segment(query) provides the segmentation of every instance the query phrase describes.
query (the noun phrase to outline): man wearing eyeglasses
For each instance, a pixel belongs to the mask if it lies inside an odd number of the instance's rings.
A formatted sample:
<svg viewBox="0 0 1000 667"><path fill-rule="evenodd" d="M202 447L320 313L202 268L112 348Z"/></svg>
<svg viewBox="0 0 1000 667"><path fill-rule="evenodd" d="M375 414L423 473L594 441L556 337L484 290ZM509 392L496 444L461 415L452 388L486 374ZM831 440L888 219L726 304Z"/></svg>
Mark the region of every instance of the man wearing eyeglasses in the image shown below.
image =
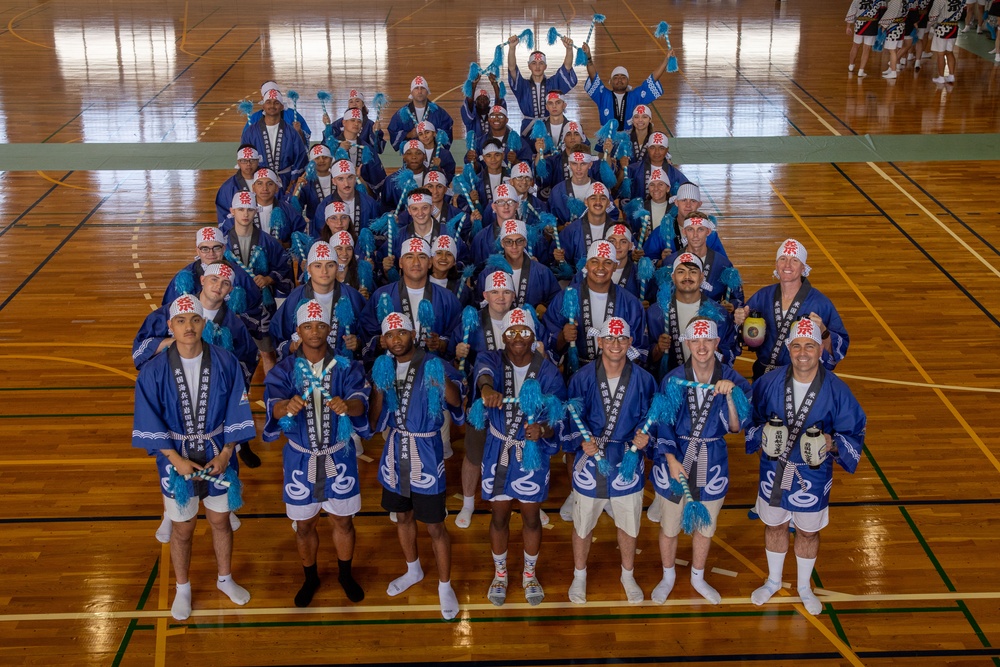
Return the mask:
<svg viewBox="0 0 1000 667"><path fill-rule="evenodd" d="M503 350L479 354L474 372L475 386L487 410L486 440L482 460L482 498L491 502L492 514L490 537L495 574L487 597L497 607L505 603L507 588L507 554L513 501L518 500L522 519L522 537L524 545L524 564L522 584L527 602L535 606L545 598L535 573L542 535L541 503L548 497L550 458L557 450L558 442L552 425L534 415L527 415L514 403L503 403L505 398L518 398L526 380L538 381L542 395L555 395L560 401L565 399L565 387L558 368L535 345L535 319L529 310L517 308L508 312L503 319ZM528 440L536 441L541 449L541 466L536 470L527 470L524 449Z"/></svg>

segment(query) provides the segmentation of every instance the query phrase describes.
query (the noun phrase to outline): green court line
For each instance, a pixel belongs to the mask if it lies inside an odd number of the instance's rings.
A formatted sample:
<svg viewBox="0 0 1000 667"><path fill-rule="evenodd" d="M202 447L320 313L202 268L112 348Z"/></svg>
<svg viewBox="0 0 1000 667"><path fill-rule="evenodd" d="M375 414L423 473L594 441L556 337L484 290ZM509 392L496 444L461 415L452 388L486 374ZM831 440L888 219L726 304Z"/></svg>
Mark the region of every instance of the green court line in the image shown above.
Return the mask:
<svg viewBox="0 0 1000 667"><path fill-rule="evenodd" d="M133 633L137 630L152 630L155 626L149 625L138 626L138 619L132 618L129 623L111 667L118 667L123 659ZM159 561L158 557L153 565L145 586L141 595L136 609L142 611L150 594L158 573Z"/></svg>
<svg viewBox="0 0 1000 667"><path fill-rule="evenodd" d="M863 452L866 456L871 464L877 475L890 495L892 500L900 500L880 467L876 461L867 445L863 446Z"/></svg>
<svg viewBox="0 0 1000 667"><path fill-rule="evenodd" d="M746 164L779 163L787 164L927 161L927 155L933 155L936 161L990 161L1000 159L1000 134L949 134L945 135L868 135L822 136L720 137L685 137L671 139L671 152L677 162L687 164ZM0 171L73 170L91 171L98 170L232 170L232 156L238 147L237 142L199 142L193 143L0 144ZM383 165L389 169L401 166L400 155L390 151L383 155ZM451 150L458 163L465 157L461 147L454 143ZM657 116L666 124L657 110Z"/></svg>
<svg viewBox="0 0 1000 667"><path fill-rule="evenodd" d="M840 638L850 648L851 644L838 618L838 613L835 609L833 603L824 603L823 606L829 617L833 625L836 632ZM824 588L818 571L815 567L812 574L812 578L818 588Z"/></svg>
<svg viewBox="0 0 1000 667"><path fill-rule="evenodd" d="M886 613L941 613L960 612L961 608L957 607L935 607L913 608L866 608L842 609L837 612L840 615L877 614Z"/></svg>
<svg viewBox="0 0 1000 667"><path fill-rule="evenodd" d="M899 506L899 510L914 534L925 553L938 573L949 592L955 592L957 591L944 569L934 554L929 545L919 530L905 507Z"/></svg>

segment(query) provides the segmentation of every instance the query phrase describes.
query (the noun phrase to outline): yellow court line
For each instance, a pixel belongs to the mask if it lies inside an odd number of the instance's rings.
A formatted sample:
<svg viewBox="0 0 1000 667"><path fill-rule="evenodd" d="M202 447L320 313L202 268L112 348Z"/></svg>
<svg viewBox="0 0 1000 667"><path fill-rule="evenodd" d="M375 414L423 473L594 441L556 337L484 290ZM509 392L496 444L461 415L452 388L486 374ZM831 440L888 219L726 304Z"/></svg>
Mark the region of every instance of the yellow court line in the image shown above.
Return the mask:
<svg viewBox="0 0 1000 667"><path fill-rule="evenodd" d="M857 657L848 645L844 642L816 617L808 613L800 602L793 602L794 609L822 633L854 667L864 667L864 663ZM762 570L716 534L712 539L750 570L760 577L765 579L769 576ZM782 596L790 599L782 601L791 602L792 595L782 587L778 592Z"/></svg>
<svg viewBox="0 0 1000 667"><path fill-rule="evenodd" d="M87 366L107 371L127 378L133 382L137 376L103 364L81 360L62 357L45 356L37 355L0 355L0 359L25 359L51 361L56 361Z"/></svg>
<svg viewBox="0 0 1000 667"><path fill-rule="evenodd" d="M65 187L67 188L85 191L93 191L92 189L87 187L69 184L55 179L49 176L44 172L40 170L36 170L36 174L45 180L59 186Z"/></svg>
<svg viewBox="0 0 1000 667"><path fill-rule="evenodd" d="M421 11L431 5L438 1L436 0L429 0L423 4L417 9L409 14L405 16L388 27L390 29L394 28L401 23L409 20L413 16L417 13Z"/></svg>
<svg viewBox="0 0 1000 667"><path fill-rule="evenodd" d="M400 605L320 607L221 608L192 610L191 618L218 618L222 616L250 617L273 616L355 616L397 614L433 614L436 619L440 611L439 605ZM571 609L579 611L653 609L676 607L687 607L705 611L715 607L700 597L669 599L661 605L648 600L637 604L620 601L590 601L584 605L567 602L546 602L533 606L526 603L505 603L501 609L515 611L562 610ZM0 614L0 623L75 621L79 620L88 621L161 619L171 623L168 601L158 602L163 608L158 610L137 610L12 614ZM1000 591L854 595L818 590L822 602L856 603L861 604L871 602L928 602L984 600L1000 600ZM768 606L789 604L800 607L801 599L782 588L784 595L767 602ZM723 597L719 606L741 606L755 608L748 597ZM497 607L489 603L460 604L461 612L497 611ZM160 578L165 577L163 567L169 567L169 545L163 545L162 550L166 555L161 557ZM808 618L814 618L801 607L799 611ZM726 549L727 545L715 536L714 540ZM755 567L762 578L767 576Z"/></svg>
<svg viewBox="0 0 1000 667"><path fill-rule="evenodd" d="M44 1L42 4L31 8L17 15L10 20L7 25L8 31L15 37L27 43L49 50L54 50L53 47L35 42L27 39L19 35L15 30L13 26L17 19L26 14L33 11L48 3Z"/></svg>
<svg viewBox="0 0 1000 667"><path fill-rule="evenodd" d="M890 183L918 208L973 256L994 275L1000 278L1000 271L989 262L954 231L907 191L903 187L876 164L872 162L865 163L882 178ZM833 134L837 136L843 135L824 119L806 102L785 85L781 84L783 89L811 113Z"/></svg>
<svg viewBox="0 0 1000 667"><path fill-rule="evenodd" d="M186 50L186 39L189 31L187 27L188 23L188 15L189 1L185 0L184 10L182 18L182 35L181 40L177 48L183 53L192 57L196 60L204 60L208 62L213 62L231 64L235 64L232 58L228 59L214 57L196 54Z"/></svg>
<svg viewBox="0 0 1000 667"><path fill-rule="evenodd" d="M813 243L820 249L844 280L899 348L914 367L928 384L933 384L933 379L918 361L862 292L816 235L772 182L770 182L773 191L786 208L810 237ZM957 409L939 388L933 387L932 389L998 472L1000 472L1000 463L982 440Z"/></svg>

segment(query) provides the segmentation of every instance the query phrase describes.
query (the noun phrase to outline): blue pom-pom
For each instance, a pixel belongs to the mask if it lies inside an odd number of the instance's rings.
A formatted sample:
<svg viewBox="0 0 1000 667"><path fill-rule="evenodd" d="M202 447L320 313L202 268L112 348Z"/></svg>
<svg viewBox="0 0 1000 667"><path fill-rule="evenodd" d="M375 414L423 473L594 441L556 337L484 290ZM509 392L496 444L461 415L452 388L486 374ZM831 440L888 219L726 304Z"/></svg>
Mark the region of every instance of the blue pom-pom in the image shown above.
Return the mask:
<svg viewBox="0 0 1000 667"><path fill-rule="evenodd" d="M391 218L393 217L391 212L389 212L384 214L370 223L369 228L373 234L383 235L387 233L390 224L395 224L390 222Z"/></svg>
<svg viewBox="0 0 1000 667"><path fill-rule="evenodd" d="M293 383L300 393L305 392L309 381L312 375L311 369L308 362L304 358L298 357L293 366ZM306 301L302 299L300 305Z"/></svg>
<svg viewBox="0 0 1000 667"><path fill-rule="evenodd" d="M622 207L626 218L630 220L637 221L640 219L640 212L644 210L642 207L642 202L637 199L632 199Z"/></svg>
<svg viewBox="0 0 1000 667"><path fill-rule="evenodd" d="M595 13L592 18L592 22L599 24L603 24L606 19L605 15L597 13Z"/></svg>
<svg viewBox="0 0 1000 667"><path fill-rule="evenodd" d="M466 337L479 328L480 320L479 312L472 306L467 306L463 309L461 319L463 332Z"/></svg>
<svg viewBox="0 0 1000 667"><path fill-rule="evenodd" d="M483 227L483 223L481 218L474 220L471 232L471 236L474 237L481 231Z"/></svg>
<svg viewBox="0 0 1000 667"><path fill-rule="evenodd" d="M300 96L298 92L294 90L288 90L286 95L293 103L297 103L300 98Z"/></svg>
<svg viewBox="0 0 1000 667"><path fill-rule="evenodd" d="M742 422L749 418L751 411L751 406L747 397L740 387L733 387L731 394L733 399L734 406L737 411L738 418Z"/></svg>
<svg viewBox="0 0 1000 667"><path fill-rule="evenodd" d="M462 88L463 94L466 98L472 98L474 92L473 87L473 82L471 79L465 81Z"/></svg>
<svg viewBox="0 0 1000 667"><path fill-rule="evenodd" d="M460 226L465 216L465 213L458 213L446 222L446 228L448 235L455 239L459 237L461 229Z"/></svg>
<svg viewBox="0 0 1000 667"><path fill-rule="evenodd" d="M418 317L420 321L420 327L423 332L430 332L434 329L436 322L436 318L434 308L432 302L427 299L422 299L418 306Z"/></svg>
<svg viewBox="0 0 1000 667"><path fill-rule="evenodd" d="M677 58L674 56L669 56L666 71L669 73L673 73L677 72L679 68Z"/></svg>
<svg viewBox="0 0 1000 667"><path fill-rule="evenodd" d="M556 28L554 27L550 27L547 33L547 41L550 46L556 43L560 36Z"/></svg>
<svg viewBox="0 0 1000 667"><path fill-rule="evenodd" d="M233 313L238 315L246 312L247 308L247 301L246 290L243 288L238 286L233 288L227 299L227 306Z"/></svg>
<svg viewBox="0 0 1000 667"><path fill-rule="evenodd" d="M349 151L338 145L336 149L333 152L333 159L336 161L345 160L349 161L351 160Z"/></svg>
<svg viewBox="0 0 1000 667"><path fill-rule="evenodd" d="M394 265L386 274L386 279L390 282L397 282L400 278L398 269Z"/></svg>
<svg viewBox="0 0 1000 667"><path fill-rule="evenodd" d="M440 150L447 146L449 142L449 138L446 132L442 129L437 129L435 133L435 137L436 147Z"/></svg>
<svg viewBox="0 0 1000 667"><path fill-rule="evenodd" d="M533 141L540 139L544 139L549 133L545 123L541 121L537 121L532 126L530 137Z"/></svg>
<svg viewBox="0 0 1000 667"><path fill-rule="evenodd" d="M530 50L534 50L534 35L533 30L529 28L521 32L518 36L519 41L525 44L526 48Z"/></svg>
<svg viewBox="0 0 1000 667"><path fill-rule="evenodd" d="M262 299L262 303L266 309L271 310L276 304L272 288L269 285L261 289Z"/></svg>
<svg viewBox="0 0 1000 667"><path fill-rule="evenodd" d="M231 467L228 467L222 476L222 479L230 483L227 489L227 500L230 511L236 511L243 507L242 490L242 483L239 479L235 469Z"/></svg>
<svg viewBox="0 0 1000 667"><path fill-rule="evenodd" d="M498 84L499 97L497 101L498 105L500 101L505 99L506 95L506 88L505 83L501 80Z"/></svg>
<svg viewBox="0 0 1000 667"><path fill-rule="evenodd" d="M296 423L296 419L294 416L286 415L279 419L279 425L282 430L287 434L292 433L297 427Z"/></svg>
<svg viewBox="0 0 1000 667"><path fill-rule="evenodd" d="M630 199L632 196L632 180L627 171L626 171L622 181L619 187L619 197L623 199Z"/></svg>
<svg viewBox="0 0 1000 667"><path fill-rule="evenodd" d="M507 140L507 147L509 151L517 152L521 150L522 146L522 141L519 133L513 130L509 130Z"/></svg>
<svg viewBox="0 0 1000 667"><path fill-rule="evenodd" d="M664 408L665 412L660 421L671 425L675 424L680 407L684 404L685 394L687 388L675 382L668 382L665 393L666 402Z"/></svg>
<svg viewBox="0 0 1000 667"><path fill-rule="evenodd" d="M456 291L456 296L460 293L462 289L465 285L472 277L476 272L476 266L473 264L468 265L462 271L460 284Z"/></svg>
<svg viewBox="0 0 1000 667"><path fill-rule="evenodd" d="M503 44L500 44L495 47L493 59L487 69L487 71L491 72L498 77L503 64Z"/></svg>
<svg viewBox="0 0 1000 667"><path fill-rule="evenodd" d="M672 495L677 496L684 496L684 491L683 487L681 484L676 478L670 477L669 489Z"/></svg>
<svg viewBox="0 0 1000 667"><path fill-rule="evenodd" d="M365 258L369 258L374 254L375 248L375 240L371 230L367 227L361 229L358 235L357 246L359 255Z"/></svg>
<svg viewBox="0 0 1000 667"><path fill-rule="evenodd" d="M566 409L566 405L554 395L547 395L545 398L545 420L554 428L555 424L561 421L565 415Z"/></svg>
<svg viewBox="0 0 1000 667"><path fill-rule="evenodd" d="M625 451L621 462L619 466L619 474L623 481L630 482L634 479L638 466L640 456L638 451L634 451L630 446Z"/></svg>
<svg viewBox="0 0 1000 667"><path fill-rule="evenodd" d="M312 183L316 182L318 178L315 160L310 160L306 167L305 172L305 177L308 182Z"/></svg>
<svg viewBox="0 0 1000 667"><path fill-rule="evenodd" d="M278 237L282 236L284 228L286 227L288 223L284 210L277 206L273 206L270 218L270 223L272 235Z"/></svg>
<svg viewBox="0 0 1000 667"><path fill-rule="evenodd" d="M385 107L387 103L387 98L385 94L377 91L373 98L373 107L378 111Z"/></svg>
<svg viewBox="0 0 1000 667"><path fill-rule="evenodd" d="M525 442L522 452L521 468L527 472L534 472L542 469L543 461L541 447L538 441L528 439Z"/></svg>
<svg viewBox="0 0 1000 667"><path fill-rule="evenodd" d="M482 398L478 398L471 406L468 415L469 423L478 430L482 430L485 428L486 420L486 409Z"/></svg>
<svg viewBox="0 0 1000 667"><path fill-rule="evenodd" d="M373 266L369 260L363 260L358 262L358 274L360 286L370 294L374 291L374 270Z"/></svg>
<svg viewBox="0 0 1000 667"><path fill-rule="evenodd" d="M170 470L168 485L177 505L183 507L190 501L192 488L191 483L178 473L172 466Z"/></svg>
<svg viewBox="0 0 1000 667"><path fill-rule="evenodd" d="M672 267L668 265L657 269L654 275L654 278L658 287L662 290L669 290L668 285L672 285ZM664 304L659 301L660 297L657 298L662 307ZM669 307L669 297L666 302ZM668 311L664 310L664 314Z"/></svg>
<svg viewBox="0 0 1000 667"><path fill-rule="evenodd" d="M874 44L871 50L875 52L880 52L884 49L884 45L887 38L887 32L883 28L879 28Z"/></svg>
<svg viewBox="0 0 1000 667"><path fill-rule="evenodd" d="M739 289L742 285L742 280L738 270L734 267L731 266L724 269L720 277L722 283L730 290L734 291Z"/></svg>
<svg viewBox="0 0 1000 667"><path fill-rule="evenodd" d="M388 412L393 412L397 409L398 405L395 386L396 378L396 373L395 366L392 355L388 353L381 355L375 360L372 369L372 379L376 387L384 393L384 398Z"/></svg>
<svg viewBox="0 0 1000 667"><path fill-rule="evenodd" d="M177 274L174 279L174 288L178 295L190 294L194 294L194 278L192 272L186 269L184 269Z"/></svg>
<svg viewBox="0 0 1000 667"><path fill-rule="evenodd" d="M612 139L617 132L617 120L611 119L599 129L595 135L596 140L604 141Z"/></svg>
<svg viewBox="0 0 1000 667"><path fill-rule="evenodd" d="M727 317L727 311L716 302L710 299L705 299L698 311L698 316L706 317L718 323L721 323L725 321Z"/></svg>
<svg viewBox="0 0 1000 667"><path fill-rule="evenodd" d="M238 108L238 112L249 117L253 112L253 103L247 100L244 100L239 103Z"/></svg>
<svg viewBox="0 0 1000 667"><path fill-rule="evenodd" d="M519 395L520 410L527 416L535 417L543 410L544 401L540 385L537 379L526 379L522 385Z"/></svg>
<svg viewBox="0 0 1000 667"><path fill-rule="evenodd" d="M317 97L321 102L326 103L331 101L331 94L327 91L321 90L317 92Z"/></svg>
<svg viewBox="0 0 1000 667"><path fill-rule="evenodd" d="M580 307L579 300L579 294L576 288L572 287L568 287L564 292L561 313L562 317L571 322L576 322L579 317L579 311Z"/></svg>
<svg viewBox="0 0 1000 667"><path fill-rule="evenodd" d="M669 400L665 394L657 391L654 395L644 420L644 424L651 419L654 423L658 421L663 420L666 416L670 407Z"/></svg>
<svg viewBox="0 0 1000 667"><path fill-rule="evenodd" d="M377 307L377 315L380 324L390 313L394 312L394 308L392 300L388 292L382 292Z"/></svg>
<svg viewBox="0 0 1000 667"><path fill-rule="evenodd" d="M598 472L602 475L606 477L610 477L612 472L611 465L607 457L603 457L597 461L597 466Z"/></svg>
<svg viewBox="0 0 1000 667"><path fill-rule="evenodd" d="M216 344L216 329L218 325L212 320L206 320L202 335L202 340L207 343L212 344Z"/></svg>
<svg viewBox="0 0 1000 667"><path fill-rule="evenodd" d="M309 250L315 241L306 233L299 231L294 231L291 236L291 254L298 262L305 262L308 256Z"/></svg>
<svg viewBox="0 0 1000 667"><path fill-rule="evenodd" d="M374 156L370 147L365 143L361 148L361 162L363 166L369 164L372 160ZM363 186L360 181L356 184Z"/></svg>
<svg viewBox="0 0 1000 667"><path fill-rule="evenodd" d="M599 173L600 181L610 190L617 185L617 178L611 166L604 160L600 160Z"/></svg>
<svg viewBox="0 0 1000 667"><path fill-rule="evenodd" d="M682 527L686 534L690 534L700 529L705 528L711 524L711 516L707 508L702 502L689 500L685 505L682 516Z"/></svg>
<svg viewBox="0 0 1000 667"><path fill-rule="evenodd" d="M650 280L653 277L655 269L651 259L647 257L642 257L638 263L637 268L637 275L639 280L644 284Z"/></svg>
<svg viewBox="0 0 1000 667"><path fill-rule="evenodd" d="M476 150L477 139L474 129L468 129L464 137L466 152ZM464 171L461 173L464 175ZM458 178L456 177L456 183ZM453 182L453 188L455 185Z"/></svg>
<svg viewBox="0 0 1000 667"><path fill-rule="evenodd" d="M440 419L445 407L444 402L445 386L445 373L443 363L440 358L434 357L425 363L424 370L423 386L427 400L427 416L434 424Z"/></svg>
<svg viewBox="0 0 1000 667"><path fill-rule="evenodd" d="M351 441L354 430L350 417L345 414L345 415L338 416L336 438L337 442Z"/></svg>
<svg viewBox="0 0 1000 667"><path fill-rule="evenodd" d="M513 269L505 257L499 254L492 254L488 256L484 269L484 271L487 275L495 271L501 271L513 275Z"/></svg>
<svg viewBox="0 0 1000 667"><path fill-rule="evenodd" d="M659 39L666 37L669 33L670 27L668 23L664 21L660 21L654 33L654 38Z"/></svg>
<svg viewBox="0 0 1000 667"><path fill-rule="evenodd" d="M586 206L584 202L574 197L568 200L568 206L570 213L571 219L574 219L582 217L586 210Z"/></svg>
<svg viewBox="0 0 1000 667"><path fill-rule="evenodd" d="M574 66L587 66L587 54L581 49L577 49L576 56L574 62Z"/></svg>
<svg viewBox="0 0 1000 667"><path fill-rule="evenodd" d="M417 123L416 119L412 111L410 111L409 106L405 106L400 109L399 113L404 123L414 127Z"/></svg>
<svg viewBox="0 0 1000 667"><path fill-rule="evenodd" d="M335 315L340 326L348 330L355 322L355 313L349 298L345 295L340 298L335 306Z"/></svg>
<svg viewBox="0 0 1000 667"><path fill-rule="evenodd" d="M536 174L539 180L544 181L549 178L550 172L548 161L542 157L535 166Z"/></svg>

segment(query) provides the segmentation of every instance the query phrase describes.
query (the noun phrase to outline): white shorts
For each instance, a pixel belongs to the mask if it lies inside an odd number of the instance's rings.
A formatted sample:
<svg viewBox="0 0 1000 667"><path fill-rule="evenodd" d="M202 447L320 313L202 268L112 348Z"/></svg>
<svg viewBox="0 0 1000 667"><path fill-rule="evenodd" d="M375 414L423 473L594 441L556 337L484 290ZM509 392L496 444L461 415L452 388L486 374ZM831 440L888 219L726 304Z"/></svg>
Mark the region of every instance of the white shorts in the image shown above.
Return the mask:
<svg viewBox="0 0 1000 667"><path fill-rule="evenodd" d="M977 4L985 7L986 3L986 0L966 0L965 4L967 5L965 6L975 5Z"/></svg>
<svg viewBox="0 0 1000 667"><path fill-rule="evenodd" d="M918 39L921 40L926 36L927 28L917 28Z"/></svg>
<svg viewBox="0 0 1000 667"><path fill-rule="evenodd" d="M957 38L944 39L935 35L932 37L931 48L931 52L953 52Z"/></svg>
<svg viewBox="0 0 1000 667"><path fill-rule="evenodd" d="M344 499L327 499L321 503L313 503L306 505L296 505L286 504L286 514L292 521L307 521L317 516L321 509L334 516L349 517L358 513L361 509L361 498L360 494Z"/></svg>
<svg viewBox="0 0 1000 667"><path fill-rule="evenodd" d="M510 496L505 494L499 494L501 495L494 496L490 498L490 502L503 501L511 501L515 500Z"/></svg>
<svg viewBox="0 0 1000 667"><path fill-rule="evenodd" d="M902 39L895 40L886 40L884 44L884 50L891 51L898 49L902 46Z"/></svg>
<svg viewBox="0 0 1000 667"><path fill-rule="evenodd" d="M873 45L876 37L875 35L863 36L855 33L853 42L856 44L863 44L869 46Z"/></svg>
<svg viewBox="0 0 1000 667"><path fill-rule="evenodd" d="M668 537L676 537L681 532L684 507L688 501L684 496L678 503L672 502L657 493L655 501L660 504L661 518L660 522L661 532ZM717 520L725 499L722 498L710 501L700 501L708 510L711 517L711 525L697 531L704 536L710 538L715 534L717 526Z"/></svg>
<svg viewBox="0 0 1000 667"><path fill-rule="evenodd" d="M818 532L829 524L829 506L818 512L792 512L780 507L772 507L765 501L758 496L755 509L761 521L768 526L780 526L792 520L796 528L811 533Z"/></svg>
<svg viewBox="0 0 1000 667"><path fill-rule="evenodd" d="M576 502L573 509L573 523L578 536L585 539L594 529L605 507L610 503L616 527L622 530L635 539L638 535L642 510L643 494L641 490L630 495L608 499L591 498L576 492Z"/></svg>
<svg viewBox="0 0 1000 667"><path fill-rule="evenodd" d="M165 511L168 518L175 522L185 522L190 520L198 514L199 504L199 498L195 496L190 499L186 505L180 506L174 499L163 496ZM206 509L219 513L226 513L230 511L227 493L215 496L209 496L204 499L204 505Z"/></svg>

